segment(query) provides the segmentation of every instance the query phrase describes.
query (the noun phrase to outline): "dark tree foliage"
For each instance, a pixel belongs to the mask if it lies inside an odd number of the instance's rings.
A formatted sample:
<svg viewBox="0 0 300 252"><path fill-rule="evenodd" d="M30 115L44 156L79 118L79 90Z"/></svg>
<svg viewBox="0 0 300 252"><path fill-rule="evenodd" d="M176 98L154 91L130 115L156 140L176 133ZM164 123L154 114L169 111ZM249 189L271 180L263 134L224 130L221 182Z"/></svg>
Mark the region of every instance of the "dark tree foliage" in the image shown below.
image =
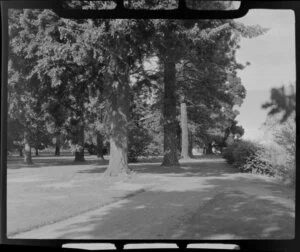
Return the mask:
<svg viewBox="0 0 300 252"><path fill-rule="evenodd" d="M224 142L229 135L242 135L243 129L234 120L237 114L234 107L240 105L245 97L246 93L241 81L237 76L237 70L243 69L243 65L236 62L235 55L241 37L256 37L267 31L258 26L248 27L231 20L135 20L127 19L67 20L59 17L50 10L28 10L12 11L10 25L10 67L9 75L10 123L20 124L19 128L23 135L23 140L10 138L10 143L22 142L25 146L25 156L30 161L31 147L42 148L49 145L49 139L55 138L55 154L59 156L62 138L66 138L75 154L75 160L84 161L84 147L103 158L104 145L109 142L110 150L110 159L106 174L112 176L129 173L128 160L136 161L138 156L151 154L163 156L163 166L173 166L178 164L179 137L181 132L183 145L181 149L184 157L191 156L192 143L199 141L208 146L213 141ZM148 8L169 8L175 1L146 1L142 3ZM102 2L74 1L72 7L97 8L105 8ZM139 8L136 1L128 1L128 7ZM209 7L208 2L200 1L196 7ZM146 66L148 60L157 66L150 68ZM182 116L181 131L179 127L180 110ZM227 9L226 4L217 3Z"/></svg>
<svg viewBox="0 0 300 252"><path fill-rule="evenodd" d="M267 102L262 105L263 110L264 109L269 109L268 115L274 115L279 113L283 113L281 120L281 123L285 122L295 110L296 106L296 95L295 86L291 83L288 88L288 90L284 85L280 88L272 88L271 90L270 101Z"/></svg>

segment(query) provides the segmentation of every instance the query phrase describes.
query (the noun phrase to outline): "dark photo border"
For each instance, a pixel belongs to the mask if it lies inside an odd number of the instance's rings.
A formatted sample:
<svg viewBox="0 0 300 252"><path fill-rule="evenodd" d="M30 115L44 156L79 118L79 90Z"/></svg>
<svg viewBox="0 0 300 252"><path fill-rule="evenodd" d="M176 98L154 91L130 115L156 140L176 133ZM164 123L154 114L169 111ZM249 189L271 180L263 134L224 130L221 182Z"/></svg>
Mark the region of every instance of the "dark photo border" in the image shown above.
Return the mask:
<svg viewBox="0 0 300 252"><path fill-rule="evenodd" d="M1 201L0 237L1 245L9 245L11 249L17 249L24 250L26 247L35 251L37 245L39 249L46 248L61 248L63 244L70 243L110 243L115 244L117 250L123 250L124 245L130 243L176 243L180 249L185 249L188 244L198 243L211 243L234 244L238 245L242 251L296 251L300 249L299 242L299 217L296 211L300 209L299 202L300 170L296 171L296 199L295 238L290 240L273 240L269 239L251 240L168 240L116 240L87 240L61 239L57 240L47 239L43 240L33 239L7 239L7 232L7 148L7 99L8 47L8 9L16 8L52 9L60 16L66 18L162 18L185 19L203 19L238 18L246 15L249 9L284 9L293 10L295 15L296 53L296 88L299 88L300 70L299 72L300 58L300 1L246 1L242 0L241 7L237 10L223 11L200 11L188 9L185 4L184 0L179 0L179 8L174 10L135 10L123 8L123 0L117 0L117 8L110 10L69 10L63 9L59 1L39 0L41 1L1 1L1 32L2 36L1 45L2 54L1 67L1 134L0 138L1 144L1 152L0 203ZM298 124L299 120L299 107L297 102L296 115L296 141L298 144L299 130ZM297 143L296 154L296 164L300 156ZM296 100L300 100L300 93L296 92ZM174 249L164 249L167 250L176 250Z"/></svg>

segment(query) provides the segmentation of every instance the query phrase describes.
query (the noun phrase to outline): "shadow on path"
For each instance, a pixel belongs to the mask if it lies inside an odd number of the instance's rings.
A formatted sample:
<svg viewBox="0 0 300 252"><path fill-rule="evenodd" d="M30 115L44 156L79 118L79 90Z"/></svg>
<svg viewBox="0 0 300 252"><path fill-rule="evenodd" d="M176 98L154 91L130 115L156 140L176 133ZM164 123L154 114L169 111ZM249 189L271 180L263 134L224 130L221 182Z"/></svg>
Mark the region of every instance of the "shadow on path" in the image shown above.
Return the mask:
<svg viewBox="0 0 300 252"><path fill-rule="evenodd" d="M290 239L294 238L294 233L295 217L294 210L275 201L270 197L251 196L237 191L228 191L217 195L204 206L199 208L195 213L186 220L187 225L182 225L181 228L177 228L172 237L175 239Z"/></svg>
<svg viewBox="0 0 300 252"><path fill-rule="evenodd" d="M229 191L218 194L213 198L205 197L207 194L203 194L204 202L197 202L198 206L195 212L190 210L188 205L192 204L188 198L194 198L199 200L199 192L168 192L158 191L144 193L131 199L121 201L111 209L107 208L99 214L95 213L84 220L79 221L53 231L57 233L59 239L65 239L81 238L98 239L289 239L293 238L294 232L294 212L290 208L266 198L261 198L234 191Z"/></svg>
<svg viewBox="0 0 300 252"><path fill-rule="evenodd" d="M139 163L130 165L131 169L138 175L134 179L156 179L155 185L146 191L125 199L121 198L115 203L64 221L25 233L25 237L21 235L15 238L68 239L292 239L294 235L295 214L294 195L293 191L289 188L282 186L267 178L250 174L243 174L226 164L223 159L201 159L190 161L182 161L179 167L163 167L158 163ZM105 169L105 165L91 169L81 170L76 173L102 173Z"/></svg>
<svg viewBox="0 0 300 252"><path fill-rule="evenodd" d="M194 177L178 172L181 177L171 175L172 180L157 186L147 191L129 198L123 199L113 204L66 221L56 226L48 227L43 231L39 230L34 231L38 238L75 239L292 239L294 235L294 229L295 215L293 201L288 199L286 194L290 192L272 182L250 175L231 173L223 174L214 172L214 176Z"/></svg>

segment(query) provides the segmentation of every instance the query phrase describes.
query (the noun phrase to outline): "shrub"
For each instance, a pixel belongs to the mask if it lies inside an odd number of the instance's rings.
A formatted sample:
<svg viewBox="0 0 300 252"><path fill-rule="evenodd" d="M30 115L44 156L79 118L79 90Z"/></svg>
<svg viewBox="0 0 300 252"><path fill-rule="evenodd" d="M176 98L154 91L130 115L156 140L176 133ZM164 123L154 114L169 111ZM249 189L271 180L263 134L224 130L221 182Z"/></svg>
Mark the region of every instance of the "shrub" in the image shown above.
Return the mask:
<svg viewBox="0 0 300 252"><path fill-rule="evenodd" d="M239 166L240 171L245 172L255 173L262 174L274 175L274 171L272 166L268 159L267 160L261 157L262 156L258 153L262 153L259 151L252 156L253 157L248 158L244 164L240 167Z"/></svg>
<svg viewBox="0 0 300 252"><path fill-rule="evenodd" d="M234 161L233 165L237 168L240 168L250 160L253 159L257 151L261 148L259 144L256 143L251 141L247 141L243 140L244 141L239 141L237 146L233 151L233 157Z"/></svg>
<svg viewBox="0 0 300 252"><path fill-rule="evenodd" d="M95 144L91 143L92 144L86 143L85 142L84 147L88 152L90 155L96 155L97 153L96 149L97 147Z"/></svg>
<svg viewBox="0 0 300 252"><path fill-rule="evenodd" d="M283 123L279 123L276 117L269 119L268 130L271 134L272 138L271 142L267 145L265 145L264 149L259 153L257 158L268 161L272 167L274 175L282 180L286 183L295 186L296 172L296 133L295 115L294 114Z"/></svg>
<svg viewBox="0 0 300 252"><path fill-rule="evenodd" d="M255 142L241 140L235 142L224 149L223 156L229 164L231 164L235 167L240 169L241 172L247 172L265 174L279 178L288 184L295 186L295 182L296 176L295 172L296 168L295 154L296 146L296 131L294 118L281 125L277 125L276 129L271 129L270 131L273 136L273 140L268 144L259 144Z"/></svg>
<svg viewBox="0 0 300 252"><path fill-rule="evenodd" d="M222 154L228 163L233 165L234 167L238 168L243 172L249 172L249 168L248 167L244 167L245 164L250 162L254 157L256 153L261 147L258 143L250 141L240 140L233 142L232 144L225 148L224 149Z"/></svg>
<svg viewBox="0 0 300 252"><path fill-rule="evenodd" d="M242 168L242 169L256 173L267 174L282 179L290 184L294 184L295 180L295 161L294 157L290 156L286 150L281 146L273 142L273 143L266 145L257 152L252 160L248 160L248 161Z"/></svg>
<svg viewBox="0 0 300 252"><path fill-rule="evenodd" d="M150 144L151 140L151 138L148 133L147 129L145 129L141 127L136 126L132 126L129 131L128 140L128 161L131 162L136 162L139 156L147 155L146 154L146 149L149 144Z"/></svg>
<svg viewBox="0 0 300 252"><path fill-rule="evenodd" d="M229 164L233 164L235 161L233 154L234 151L237 147L239 143L240 142L233 142L233 143L224 148L222 153L223 159L224 157Z"/></svg>

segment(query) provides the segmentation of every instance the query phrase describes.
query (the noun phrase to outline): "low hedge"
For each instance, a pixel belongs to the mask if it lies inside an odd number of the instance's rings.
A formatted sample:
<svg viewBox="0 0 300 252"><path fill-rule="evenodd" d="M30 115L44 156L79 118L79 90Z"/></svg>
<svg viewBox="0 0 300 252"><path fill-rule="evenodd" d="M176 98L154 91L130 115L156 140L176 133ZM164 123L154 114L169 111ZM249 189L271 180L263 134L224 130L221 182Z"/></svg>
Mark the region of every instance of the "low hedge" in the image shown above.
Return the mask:
<svg viewBox="0 0 300 252"><path fill-rule="evenodd" d="M242 169L241 168L248 162L253 158L257 152L261 148L260 145L254 142L250 141L242 140L238 140L240 141L236 141L224 149L223 154L223 158L225 158L229 164L231 164L235 167L241 169L241 171L246 171Z"/></svg>

